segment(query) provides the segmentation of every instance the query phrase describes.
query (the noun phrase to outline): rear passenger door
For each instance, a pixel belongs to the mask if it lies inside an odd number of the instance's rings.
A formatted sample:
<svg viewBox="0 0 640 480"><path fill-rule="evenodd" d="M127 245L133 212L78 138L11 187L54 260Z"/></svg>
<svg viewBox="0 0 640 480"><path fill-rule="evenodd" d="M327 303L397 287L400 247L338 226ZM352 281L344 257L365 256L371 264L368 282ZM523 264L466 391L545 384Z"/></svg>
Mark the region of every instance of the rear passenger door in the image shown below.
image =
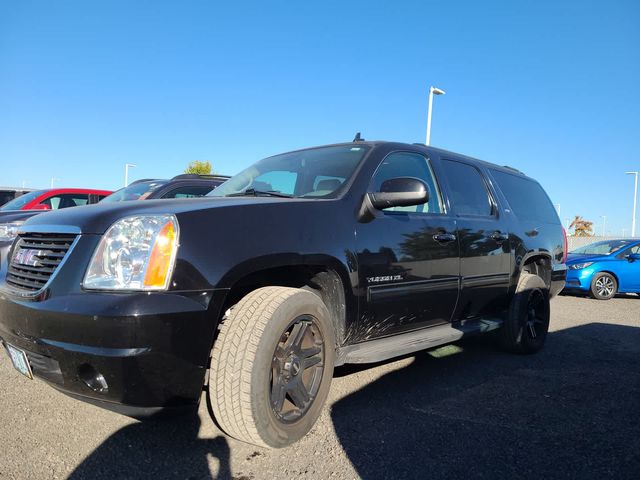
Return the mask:
<svg viewBox="0 0 640 480"><path fill-rule="evenodd" d="M383 210L370 221L358 224L356 232L357 256L359 283L365 289L359 322L359 341L434 325L449 322L455 307L458 294L458 243L455 236L455 220L446 211L429 159L417 152L396 151L389 154L383 159L372 179L369 192L379 191L382 183L393 178L406 177L420 178L428 187L430 196L428 203L407 207L394 207Z"/></svg>
<svg viewBox="0 0 640 480"><path fill-rule="evenodd" d="M495 314L496 310L506 308L507 304L511 266L510 244L507 219L501 215L494 195L491 191L487 179L477 166L456 159L442 158L441 165L446 177L447 195L450 207L457 220L457 234L460 246L460 266L461 290L455 318L461 320Z"/></svg>

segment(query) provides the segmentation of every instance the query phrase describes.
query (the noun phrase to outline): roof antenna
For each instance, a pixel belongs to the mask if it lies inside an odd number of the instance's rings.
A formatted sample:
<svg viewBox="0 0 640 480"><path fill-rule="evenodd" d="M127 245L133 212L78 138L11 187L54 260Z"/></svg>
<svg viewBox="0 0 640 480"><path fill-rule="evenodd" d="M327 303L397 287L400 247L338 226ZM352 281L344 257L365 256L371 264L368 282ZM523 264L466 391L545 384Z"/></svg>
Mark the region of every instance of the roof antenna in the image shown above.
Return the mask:
<svg viewBox="0 0 640 480"><path fill-rule="evenodd" d="M365 140L365 139L361 137L361 132L357 132L353 140L354 143L360 142L364 142Z"/></svg>

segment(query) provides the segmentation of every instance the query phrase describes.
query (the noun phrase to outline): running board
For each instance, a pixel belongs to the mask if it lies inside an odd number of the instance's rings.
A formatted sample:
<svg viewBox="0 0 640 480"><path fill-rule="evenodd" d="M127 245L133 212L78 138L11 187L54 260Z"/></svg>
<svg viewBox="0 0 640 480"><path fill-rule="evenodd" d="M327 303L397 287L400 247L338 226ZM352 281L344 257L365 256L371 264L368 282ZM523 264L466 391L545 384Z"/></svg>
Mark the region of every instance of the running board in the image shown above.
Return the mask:
<svg viewBox="0 0 640 480"><path fill-rule="evenodd" d="M492 320L485 319L468 321L461 325L446 324L422 329L389 337L381 338L339 348L337 352L336 366L342 365L346 363L373 363L422 350L436 347L459 340L463 337L469 335L488 332L498 328L503 324L502 320Z"/></svg>

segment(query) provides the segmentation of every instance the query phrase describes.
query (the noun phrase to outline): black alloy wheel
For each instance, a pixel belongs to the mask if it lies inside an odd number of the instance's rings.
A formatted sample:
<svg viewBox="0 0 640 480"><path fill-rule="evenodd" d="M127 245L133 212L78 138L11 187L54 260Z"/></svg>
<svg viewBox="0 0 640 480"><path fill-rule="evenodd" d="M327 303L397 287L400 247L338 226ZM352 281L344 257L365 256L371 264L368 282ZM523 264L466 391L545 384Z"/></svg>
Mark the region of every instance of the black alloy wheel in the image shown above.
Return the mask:
<svg viewBox="0 0 640 480"><path fill-rule="evenodd" d="M304 315L295 319L283 333L274 352L270 382L270 394L272 410L277 419L284 423L292 423L303 417L317 396L324 373L324 356L325 352L324 339L312 316Z"/></svg>
<svg viewBox="0 0 640 480"><path fill-rule="evenodd" d="M548 303L542 290L533 290L530 294L527 307L526 328L525 334L527 334L531 340L536 340L539 336L546 335L548 327Z"/></svg>

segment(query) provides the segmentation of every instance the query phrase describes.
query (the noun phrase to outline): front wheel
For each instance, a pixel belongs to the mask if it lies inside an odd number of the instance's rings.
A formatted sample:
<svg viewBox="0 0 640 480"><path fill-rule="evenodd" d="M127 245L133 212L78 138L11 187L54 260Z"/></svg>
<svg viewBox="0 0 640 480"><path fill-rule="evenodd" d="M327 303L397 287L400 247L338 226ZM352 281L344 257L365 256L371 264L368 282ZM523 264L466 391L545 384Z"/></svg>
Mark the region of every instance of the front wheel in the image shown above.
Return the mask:
<svg viewBox="0 0 640 480"><path fill-rule="evenodd" d="M303 437L313 426L320 414L329 391L335 359L335 335L327 308L318 296L308 291L285 287L264 287L249 293L233 308L223 322L212 351L208 392L215 418L222 429L232 437L256 445L275 448L288 446Z"/></svg>
<svg viewBox="0 0 640 480"><path fill-rule="evenodd" d="M610 274L602 271L594 276L591 283L590 292L592 297L598 300L608 300L614 297L617 291L617 280Z"/></svg>

